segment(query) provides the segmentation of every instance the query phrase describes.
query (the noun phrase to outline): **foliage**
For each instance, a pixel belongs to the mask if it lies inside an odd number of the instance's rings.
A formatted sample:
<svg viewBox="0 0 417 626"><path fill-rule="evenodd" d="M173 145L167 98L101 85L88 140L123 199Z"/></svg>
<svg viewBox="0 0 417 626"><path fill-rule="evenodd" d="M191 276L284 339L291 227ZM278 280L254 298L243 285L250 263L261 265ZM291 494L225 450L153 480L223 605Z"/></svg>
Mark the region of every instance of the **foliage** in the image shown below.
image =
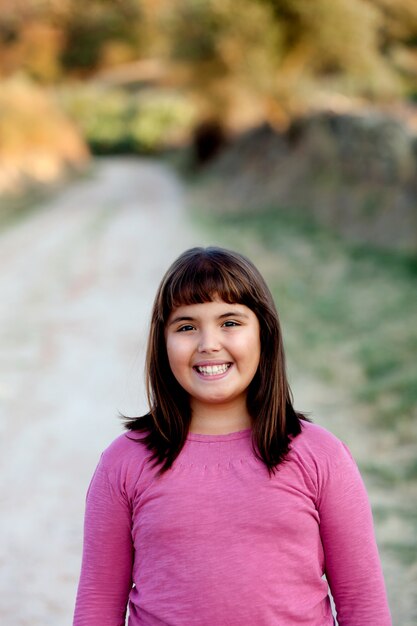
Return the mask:
<svg viewBox="0 0 417 626"><path fill-rule="evenodd" d="M281 32L272 18L271 11L261 3L250 0L242 0L237 11L232 0L188 0L184 2L173 2L167 12L160 16L160 24L168 34L168 57L186 68L187 83L197 95L201 93L201 100L205 100L210 109L224 117L227 113L227 107L231 106L235 112L244 105L242 98L247 101L249 92L254 92L260 97L267 96L270 92L281 54Z"/></svg>
<svg viewBox="0 0 417 626"><path fill-rule="evenodd" d="M149 57L163 58L181 70L179 77L213 108L223 113L226 106L241 106L254 99L273 110L276 106L288 111L312 104L323 92L365 96L369 98L388 98L416 91L417 65L417 5L415 0L248 0L240 1L238 11L233 0L160 0L154 3L147 0L92 0L86 3L81 0L24 0L18 3L0 0L0 74L6 75L22 69L43 82L56 81L70 74L88 75L109 64Z"/></svg>
<svg viewBox="0 0 417 626"><path fill-rule="evenodd" d="M100 66L107 45L110 42L125 41L132 50L132 54L140 52L139 7L131 1L115 2L108 0L94 0L87 3L83 0L72 0L71 7L63 19L65 31L65 45L61 53L61 62L64 70L74 70L89 71Z"/></svg>
<svg viewBox="0 0 417 626"><path fill-rule="evenodd" d="M15 204L11 202L9 196L17 195L37 185L43 186L67 176L70 170L81 171L87 165L89 157L87 148L80 134L73 123L62 113L53 96L26 79L15 78L4 81L0 93L0 195L6 195L7 199L0 207L0 217L14 209Z"/></svg>
<svg viewBox="0 0 417 626"><path fill-rule="evenodd" d="M22 69L32 77L44 82L53 82L72 73L88 74L97 69L106 59L106 48L113 43L123 42L127 51L124 60L135 58L141 51L140 4L133 0L93 0L86 2L79 0L68 0L44 2L37 0L24 0L18 3L12 3L8 0L0 0L0 73L8 75Z"/></svg>
<svg viewBox="0 0 417 626"><path fill-rule="evenodd" d="M93 151L100 154L113 153L144 153L154 152L174 142L181 140L189 131L193 122L193 110L189 102L178 93L149 89L138 94L130 93L120 89L107 89L99 86L78 84L60 90L60 100L64 109L78 125Z"/></svg>
<svg viewBox="0 0 417 626"><path fill-rule="evenodd" d="M238 13L232 0L183 0L171 3L171 10L164 22L169 38L171 56L187 64L194 89L211 97L221 111L229 102L235 112L239 108L230 91L231 83L240 100L239 105L254 92L270 107L281 109L281 113L303 110L321 98L322 93L335 93L364 96L371 99L396 97L405 91L412 92L417 75L417 7L413 0L402 0L393 8L382 0L242 0Z"/></svg>

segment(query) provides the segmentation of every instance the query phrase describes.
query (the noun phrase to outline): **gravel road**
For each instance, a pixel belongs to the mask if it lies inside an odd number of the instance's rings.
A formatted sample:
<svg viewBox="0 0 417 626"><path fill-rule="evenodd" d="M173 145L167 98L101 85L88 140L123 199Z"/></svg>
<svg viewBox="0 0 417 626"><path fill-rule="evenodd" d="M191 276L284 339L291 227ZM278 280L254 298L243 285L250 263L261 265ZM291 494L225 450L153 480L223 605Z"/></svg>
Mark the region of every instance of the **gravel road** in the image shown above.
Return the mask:
<svg viewBox="0 0 417 626"><path fill-rule="evenodd" d="M0 534L0 622L5 626L62 626L70 624L80 564L84 494L101 450L122 430L116 413L138 414L146 408L143 390L143 357L149 313L156 286L171 261L185 248L204 243L185 221L180 184L164 166L156 162L124 159L98 160L92 177L72 184L53 200L0 235L0 346L0 471L2 476Z"/></svg>

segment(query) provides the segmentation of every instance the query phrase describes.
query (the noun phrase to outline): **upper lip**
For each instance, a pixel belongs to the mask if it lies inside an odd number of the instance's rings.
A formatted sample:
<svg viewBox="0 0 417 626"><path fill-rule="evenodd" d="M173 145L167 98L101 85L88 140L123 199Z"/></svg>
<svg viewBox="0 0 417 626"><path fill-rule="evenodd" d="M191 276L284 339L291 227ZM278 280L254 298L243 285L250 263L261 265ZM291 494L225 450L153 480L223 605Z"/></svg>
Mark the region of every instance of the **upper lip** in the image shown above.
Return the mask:
<svg viewBox="0 0 417 626"><path fill-rule="evenodd" d="M217 360L215 361L207 361L199 362L194 364L193 367L203 367L221 365L230 365L231 363L230 361L224 360Z"/></svg>

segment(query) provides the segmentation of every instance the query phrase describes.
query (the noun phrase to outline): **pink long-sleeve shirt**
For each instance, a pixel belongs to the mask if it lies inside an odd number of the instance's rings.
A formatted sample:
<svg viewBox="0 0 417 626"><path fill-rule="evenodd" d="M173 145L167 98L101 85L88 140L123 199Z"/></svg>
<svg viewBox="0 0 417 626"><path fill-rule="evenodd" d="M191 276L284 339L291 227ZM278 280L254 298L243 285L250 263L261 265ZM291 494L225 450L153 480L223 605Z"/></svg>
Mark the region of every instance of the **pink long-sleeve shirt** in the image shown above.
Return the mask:
<svg viewBox="0 0 417 626"><path fill-rule="evenodd" d="M272 477L252 451L250 430L216 436L191 434L173 467L160 477L147 461L149 453L139 439L141 435L133 432L120 435L103 454L91 482L87 496L83 559L73 626L123 626L129 608L128 626L331 626L333 621L328 594L328 582L333 593L339 626L392 626L367 495L356 465L345 445L322 427L302 421L302 433L294 439L287 460Z"/></svg>

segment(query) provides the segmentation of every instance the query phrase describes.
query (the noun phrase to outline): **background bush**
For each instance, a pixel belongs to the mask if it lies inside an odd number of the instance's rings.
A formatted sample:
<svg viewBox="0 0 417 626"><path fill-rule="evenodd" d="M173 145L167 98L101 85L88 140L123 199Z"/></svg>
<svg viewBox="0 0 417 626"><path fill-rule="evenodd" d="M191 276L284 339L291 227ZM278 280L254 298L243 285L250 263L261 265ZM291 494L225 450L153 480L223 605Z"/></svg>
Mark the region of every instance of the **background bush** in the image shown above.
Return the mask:
<svg viewBox="0 0 417 626"><path fill-rule="evenodd" d="M61 89L59 98L63 108L79 127L92 151L97 154L132 153L153 153L184 140L188 137L194 122L195 112L191 102L178 92L158 89L148 89L134 93L122 89L101 87L93 84L81 84Z"/></svg>

